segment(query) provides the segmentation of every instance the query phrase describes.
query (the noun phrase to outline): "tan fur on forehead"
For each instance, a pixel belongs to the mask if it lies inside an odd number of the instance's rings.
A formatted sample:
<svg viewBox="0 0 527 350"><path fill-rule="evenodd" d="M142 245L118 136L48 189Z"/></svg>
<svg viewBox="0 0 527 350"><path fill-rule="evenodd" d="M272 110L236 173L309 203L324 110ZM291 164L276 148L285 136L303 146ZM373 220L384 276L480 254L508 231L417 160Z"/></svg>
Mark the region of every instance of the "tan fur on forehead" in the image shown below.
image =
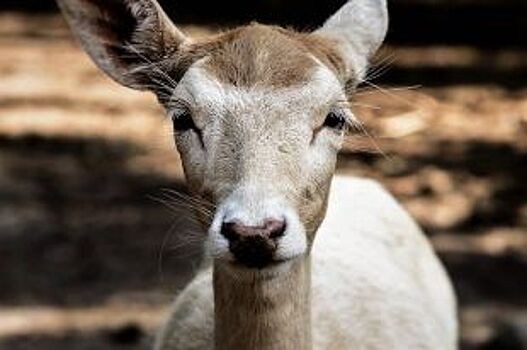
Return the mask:
<svg viewBox="0 0 527 350"><path fill-rule="evenodd" d="M206 65L206 69L221 81L237 86L251 86L260 85L278 87L285 87L302 83L308 80L317 64L308 48L299 39L300 35L281 28L254 24L237 30L223 38L220 49L212 53Z"/></svg>
<svg viewBox="0 0 527 350"><path fill-rule="evenodd" d="M345 65L342 59L335 49L333 43L328 39L296 32L279 27L256 24L253 24L231 30L209 40L191 45L188 49L179 59L179 68L182 61L187 61L183 66L187 67L199 58L208 57L203 67L219 81L237 86L249 87L256 86L269 86L279 88L301 84L309 80L314 70L319 64L317 60L335 72L338 78L344 77Z"/></svg>

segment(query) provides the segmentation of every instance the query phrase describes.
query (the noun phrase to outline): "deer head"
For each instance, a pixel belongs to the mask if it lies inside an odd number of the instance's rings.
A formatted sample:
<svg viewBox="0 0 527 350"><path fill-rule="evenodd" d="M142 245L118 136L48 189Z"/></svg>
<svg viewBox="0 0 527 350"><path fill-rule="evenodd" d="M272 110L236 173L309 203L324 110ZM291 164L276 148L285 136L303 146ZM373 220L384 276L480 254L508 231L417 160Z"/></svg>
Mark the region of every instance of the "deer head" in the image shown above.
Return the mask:
<svg viewBox="0 0 527 350"><path fill-rule="evenodd" d="M150 90L155 93L173 122L177 147L181 154L186 176L191 189L214 203L216 210L213 218L208 222L208 250L218 262L240 269L275 266L308 254L317 229L324 217L329 188L339 150L348 124L354 120L347 104L350 92L363 78L369 60L383 41L387 28L386 0L353 0L347 3L318 30L312 33L300 33L278 27L253 24L234 29L204 40L194 40L185 36L169 19L155 0L57 0L77 38L98 66L120 84L136 89Z"/></svg>

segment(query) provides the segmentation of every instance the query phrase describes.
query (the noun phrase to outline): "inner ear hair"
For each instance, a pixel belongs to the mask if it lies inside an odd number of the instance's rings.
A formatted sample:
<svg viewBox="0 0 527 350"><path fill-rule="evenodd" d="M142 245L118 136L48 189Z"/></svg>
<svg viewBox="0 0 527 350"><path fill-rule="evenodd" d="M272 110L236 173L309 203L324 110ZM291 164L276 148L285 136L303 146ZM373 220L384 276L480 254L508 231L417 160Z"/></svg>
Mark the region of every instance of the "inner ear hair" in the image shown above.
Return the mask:
<svg viewBox="0 0 527 350"><path fill-rule="evenodd" d="M142 90L158 88L164 84L172 85L162 61L169 55L176 53L188 39L174 25L155 0L57 0L60 7L74 35L99 68L120 84L132 88Z"/></svg>

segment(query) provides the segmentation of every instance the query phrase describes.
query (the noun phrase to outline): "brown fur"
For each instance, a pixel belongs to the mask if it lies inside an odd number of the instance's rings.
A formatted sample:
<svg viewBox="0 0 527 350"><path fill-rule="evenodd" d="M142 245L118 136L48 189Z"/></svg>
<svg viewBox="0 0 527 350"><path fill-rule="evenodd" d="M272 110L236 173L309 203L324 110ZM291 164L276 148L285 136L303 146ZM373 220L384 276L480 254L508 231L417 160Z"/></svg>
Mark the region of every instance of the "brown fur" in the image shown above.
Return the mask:
<svg viewBox="0 0 527 350"><path fill-rule="evenodd" d="M251 87L257 85L280 87L285 87L299 84L308 80L311 72L317 64L309 55L307 50L285 30L274 27L258 25L251 25L233 31L224 37L220 49L211 53L210 58L206 65L207 70L220 81L237 86Z"/></svg>
<svg viewBox="0 0 527 350"><path fill-rule="evenodd" d="M244 87L264 86L280 88L301 84L308 81L313 71L318 66L317 59L333 71L344 83L346 67L343 60L333 44L329 39L297 32L279 27L256 24L252 24L231 30L201 42L194 43L176 53L176 59L170 57L173 68L171 72L178 81L188 68L199 59L206 57L205 69L221 82Z"/></svg>

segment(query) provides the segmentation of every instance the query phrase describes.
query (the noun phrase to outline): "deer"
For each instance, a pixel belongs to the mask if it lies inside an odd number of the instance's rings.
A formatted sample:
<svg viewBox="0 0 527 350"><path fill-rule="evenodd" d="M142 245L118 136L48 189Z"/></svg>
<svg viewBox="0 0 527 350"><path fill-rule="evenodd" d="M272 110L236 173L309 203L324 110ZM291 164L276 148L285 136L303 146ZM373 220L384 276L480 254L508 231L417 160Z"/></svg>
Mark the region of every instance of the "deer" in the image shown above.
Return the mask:
<svg viewBox="0 0 527 350"><path fill-rule="evenodd" d="M203 228L205 261L195 277L177 296L167 320L155 340L155 350L198 349L235 350L245 349L268 350L356 349L381 350L457 349L458 328L456 299L450 279L420 227L385 188L372 179L334 175L337 157L347 133L358 121L348 104L388 31L388 10L386 0L349 0L317 30L304 32L254 22L199 39L188 37L171 20L155 0L57 0L75 36L98 67L122 86L153 92L173 123L175 142L181 157L188 188L204 203L210 203L209 211L196 209L196 216Z"/></svg>

